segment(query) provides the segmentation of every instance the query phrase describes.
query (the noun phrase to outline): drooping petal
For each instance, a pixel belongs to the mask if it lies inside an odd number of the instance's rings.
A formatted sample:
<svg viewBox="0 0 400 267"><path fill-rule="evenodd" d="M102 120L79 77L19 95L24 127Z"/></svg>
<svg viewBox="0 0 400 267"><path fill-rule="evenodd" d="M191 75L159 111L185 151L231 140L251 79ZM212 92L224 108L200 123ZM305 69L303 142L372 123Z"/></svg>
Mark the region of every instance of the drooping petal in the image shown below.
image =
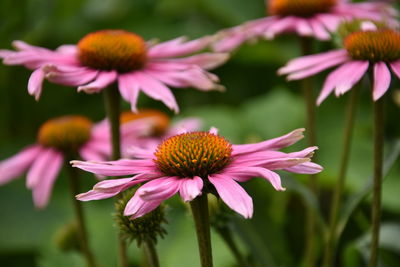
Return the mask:
<svg viewBox="0 0 400 267"><path fill-rule="evenodd" d="M138 174L146 171L155 170L155 163L151 160L123 160L103 162L89 162L79 161L73 160L75 161L71 161L72 166L82 169L86 171L101 175L110 176L120 176Z"/></svg>
<svg viewBox="0 0 400 267"><path fill-rule="evenodd" d="M248 153L267 149L271 150L275 150L292 145L304 137L303 132L306 130L303 128L299 129L297 129L283 136L272 139L267 140L259 143L239 145L233 145L232 148L233 148L232 155L236 155L244 153Z"/></svg>
<svg viewBox="0 0 400 267"><path fill-rule="evenodd" d="M179 191L180 185L180 181L179 177L165 177L163 178L159 178L148 182L137 190L137 194L145 201L162 201L167 199L171 197Z"/></svg>
<svg viewBox="0 0 400 267"><path fill-rule="evenodd" d="M228 172L224 172L225 175L228 175L232 177L236 180L235 177L236 176L239 178L244 177L242 178L253 177L260 177L264 178L271 183L271 184L276 190L281 191L285 191L286 189L282 187L281 182L280 176L276 173L267 169L259 167L249 167L243 168L240 167L236 168L231 168Z"/></svg>
<svg viewBox="0 0 400 267"><path fill-rule="evenodd" d="M143 72L137 71L132 74L140 85L140 87L145 94L154 99L162 102L168 107L178 113L179 109L174 96L169 88L157 80Z"/></svg>
<svg viewBox="0 0 400 267"><path fill-rule="evenodd" d="M36 101L38 101L40 97L42 90L42 86L45 75L45 74L42 68L38 68L40 69L36 69L31 75L28 82L28 90L29 94L34 96Z"/></svg>
<svg viewBox="0 0 400 267"><path fill-rule="evenodd" d="M72 86L79 86L84 85L94 80L98 76L99 71L90 69L85 67L75 67L71 69L67 70L57 66L51 66L44 67L46 74L46 78L51 82L63 85Z"/></svg>
<svg viewBox="0 0 400 267"><path fill-rule="evenodd" d="M140 217L152 211L158 207L161 203L161 201L144 201L139 195L137 191L134 196L129 200L125 208L124 213L125 216L131 216L130 219L135 219Z"/></svg>
<svg viewBox="0 0 400 267"><path fill-rule="evenodd" d="M118 80L119 91L120 91L122 97L131 104L131 108L132 112L137 112L137 100L139 95L140 89L140 84L136 81L134 77L131 73L129 73L125 74L119 75Z"/></svg>
<svg viewBox="0 0 400 267"><path fill-rule="evenodd" d="M203 180L199 177L197 176L192 177L194 178L182 178L181 180L180 189L179 189L181 197L185 202L191 201L198 196L201 195L203 186Z"/></svg>
<svg viewBox="0 0 400 267"><path fill-rule="evenodd" d="M37 157L34 161L29 170L27 174L26 186L29 188L33 188L45 178L46 176L49 181L53 178L50 174L48 177L49 169L52 170L51 174L59 170L62 167L57 165L63 158L62 153L56 150L51 148L47 148L42 151ZM55 162L54 166L49 166L53 161Z"/></svg>
<svg viewBox="0 0 400 267"><path fill-rule="evenodd" d="M201 38L186 42L186 38L184 37L177 38L170 41L164 42L153 46L149 48L148 54L147 54L149 58L166 58L184 56L196 52L205 48L210 45L212 41L212 37L208 36Z"/></svg>
<svg viewBox="0 0 400 267"><path fill-rule="evenodd" d="M291 172L302 174L315 174L321 172L323 169L323 167L315 163L311 162L305 162L292 167L286 168L284 170Z"/></svg>
<svg viewBox="0 0 400 267"><path fill-rule="evenodd" d="M38 177L32 187L33 199L34 203L37 208L43 208L47 206L52 190L54 183L61 168L63 163L63 154L56 152L51 154L53 155L47 160L45 168L40 171L40 177Z"/></svg>
<svg viewBox="0 0 400 267"><path fill-rule="evenodd" d="M204 69L208 70L213 69L223 64L228 60L230 55L227 53L202 53L200 54L188 57L176 59L173 61L188 64L196 65Z"/></svg>
<svg viewBox="0 0 400 267"><path fill-rule="evenodd" d="M378 62L374 64L374 77L373 96L373 100L376 101L384 95L385 93L389 88L391 80L391 75L386 63L382 62Z"/></svg>
<svg viewBox="0 0 400 267"><path fill-rule="evenodd" d="M224 202L233 210L240 214L245 218L251 218L253 213L253 204L252 199L246 192L243 188L232 179L223 175L215 174L208 177L209 181L214 185L219 195Z"/></svg>
<svg viewBox="0 0 400 267"><path fill-rule="evenodd" d="M400 79L400 60L396 60L398 61L395 61L391 63L390 64L391 68L397 77Z"/></svg>
<svg viewBox="0 0 400 267"><path fill-rule="evenodd" d="M83 91L87 93L95 93L100 91L115 81L117 77L117 72L115 71L101 71L103 72L99 72L99 73L95 80L91 82L88 84L81 86L78 87L78 92Z"/></svg>
<svg viewBox="0 0 400 267"><path fill-rule="evenodd" d="M341 95L345 93L351 89L362 78L368 69L369 64L368 61L354 61L349 63L348 62L346 73L343 77L337 81L336 88L335 92L337 96Z"/></svg>
<svg viewBox="0 0 400 267"><path fill-rule="evenodd" d="M7 183L13 179L17 178L21 175L30 167L32 163L36 158L42 150L41 146L35 145L27 147L12 157L0 162L0 185Z"/></svg>

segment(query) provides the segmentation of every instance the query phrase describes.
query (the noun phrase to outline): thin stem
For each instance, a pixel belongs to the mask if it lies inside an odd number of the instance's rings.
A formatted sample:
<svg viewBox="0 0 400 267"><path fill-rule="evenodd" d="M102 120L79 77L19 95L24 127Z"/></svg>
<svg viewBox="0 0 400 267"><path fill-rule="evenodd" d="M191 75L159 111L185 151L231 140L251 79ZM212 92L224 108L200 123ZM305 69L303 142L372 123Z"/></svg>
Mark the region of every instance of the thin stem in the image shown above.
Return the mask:
<svg viewBox="0 0 400 267"><path fill-rule="evenodd" d="M374 105L374 173L373 188L372 211L372 233L370 257L369 267L376 267L378 262L379 237L380 231L381 207L381 194L382 188L383 166L383 141L384 137L383 120L383 107L384 101L383 96L382 98L374 102L373 107Z"/></svg>
<svg viewBox="0 0 400 267"><path fill-rule="evenodd" d="M87 233L82 206L80 201L76 200L75 196L80 193L79 184L79 177L76 169L71 166L68 161L65 163L69 175L71 196L73 202L74 210L77 222L78 231L80 238L82 253L84 254L86 261L88 267L95 267L96 265L95 260L89 246L88 236Z"/></svg>
<svg viewBox="0 0 400 267"><path fill-rule="evenodd" d="M207 196L204 192L204 194L196 198L190 202L193 216L195 223L197 237L198 241L199 251L200 255L201 267L213 267L212 257L212 253L210 233L210 227L208 209L208 205Z"/></svg>
<svg viewBox="0 0 400 267"><path fill-rule="evenodd" d="M118 89L115 87L109 87L104 90L104 100L107 116L110 123L110 127L112 147L112 160L117 160L121 157L120 146L120 97ZM119 267L128 267L127 256L127 246L125 241L119 233L118 238L118 247Z"/></svg>
<svg viewBox="0 0 400 267"><path fill-rule="evenodd" d="M307 118L306 124L307 128L307 141L309 146L316 146L316 129L315 106L315 99L313 93L313 82L311 78L306 78L301 81L301 84L305 103ZM314 211L311 207L307 207L306 219L305 226L306 224L305 234L305 247L303 259L305 266L309 267L313 267L315 265L316 257L315 251L316 223L316 217ZM303 55L308 55L312 53L312 39L308 38L301 37L300 40L302 52ZM317 196L317 175L309 175L309 187L312 192Z"/></svg>
<svg viewBox="0 0 400 267"><path fill-rule="evenodd" d="M236 244L236 243L233 238L231 229L227 226L222 226L224 227L217 227L215 228L219 234L223 239L228 246L232 253L235 257L239 266L248 267L249 265L246 260L241 253Z"/></svg>
<svg viewBox="0 0 400 267"><path fill-rule="evenodd" d="M330 211L330 226L328 234L327 241L325 248L323 263L323 267L328 267L333 265L333 257L335 252L337 240L339 237L336 235L339 212L341 208L341 203L348 165L349 161L351 144L353 131L354 127L354 123L356 112L356 107L358 96L359 87L357 84L351 91L347 107L345 128L344 135L344 140L342 150L339 173L336 181L336 185Z"/></svg>
<svg viewBox="0 0 400 267"><path fill-rule="evenodd" d="M148 265L151 267L159 267L159 261L157 253L154 242L152 240L148 239L146 239L143 243L143 249L145 254L147 258Z"/></svg>

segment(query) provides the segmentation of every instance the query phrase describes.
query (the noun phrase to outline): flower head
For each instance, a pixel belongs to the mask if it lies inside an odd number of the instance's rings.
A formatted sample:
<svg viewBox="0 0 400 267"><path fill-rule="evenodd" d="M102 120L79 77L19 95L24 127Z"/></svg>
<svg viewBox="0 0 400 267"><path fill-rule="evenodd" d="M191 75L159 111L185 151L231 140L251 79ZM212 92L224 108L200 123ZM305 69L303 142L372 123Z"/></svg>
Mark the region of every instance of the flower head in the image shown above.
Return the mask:
<svg viewBox="0 0 400 267"><path fill-rule="evenodd" d="M140 90L151 98L161 101L172 110L178 112L179 108L169 86L181 88L192 87L205 91L218 89L223 90L222 86L218 84L218 77L207 71L218 66L227 60L228 55L224 53L203 53L192 55L210 46L212 38L206 37L191 41L187 41L183 37L162 43L147 43L137 34L121 30L103 30L87 34L75 45L63 45L54 51L39 47L29 45L21 41L12 42L18 51L0 50L0 57L6 65L21 65L34 70L28 82L28 92L38 100L41 94L43 80L46 79L55 83L70 86L78 86L78 91L84 91L88 93L98 92L116 81L120 92L125 100L131 103L132 110L136 111L137 100Z"/></svg>
<svg viewBox="0 0 400 267"><path fill-rule="evenodd" d="M395 30L387 28L378 28L370 22L366 22L361 25L362 30L351 33L345 38L343 44L345 48L318 54L301 57L290 61L277 72L280 74L288 74L288 80L295 80L311 76L336 65L340 65L337 69L331 72L326 79L320 94L317 100L318 105L322 103L331 92L335 91L336 96L342 95L351 89L366 73L370 66L373 70L374 83L372 91L374 101L378 100L388 89L390 85L391 79L390 71L388 66L390 66L395 75L400 78L400 33Z"/></svg>
<svg viewBox="0 0 400 267"><path fill-rule="evenodd" d="M105 180L95 185L92 190L77 196L79 200L85 201L102 199L114 196L127 189L140 183L144 183L126 205L124 214L133 218L138 218L158 207L163 201L178 193L184 201L191 201L198 196L204 193L216 193L230 208L247 218L251 217L253 213L252 199L237 182L243 182L255 177L262 177L271 183L276 190L285 190L281 184L280 176L274 170L284 170L297 173L316 173L321 171L322 167L309 161L317 147L311 147L298 152L286 153L276 150L291 145L303 137L303 129L299 129L280 137L255 144L237 145L230 144L226 139L218 135L216 129L212 129L208 132L187 132L168 138L154 150L140 151L135 160L122 159L117 161L101 162L94 162L72 161L73 166L91 172L102 175L119 176L132 176L127 178Z"/></svg>
<svg viewBox="0 0 400 267"><path fill-rule="evenodd" d="M43 208L47 205L50 197L53 185L61 169L66 155L78 154L82 159L89 160L106 160L110 154L110 144L108 139L102 137L106 134L96 125L92 125L91 121L85 117L81 116L64 116L47 121L41 127L38 134L37 143L29 146L17 154L10 158L0 162L0 185L4 184L14 179L27 172L27 178L26 183L27 187L33 191L33 199L36 207Z"/></svg>
<svg viewBox="0 0 400 267"><path fill-rule="evenodd" d="M394 18L397 14L396 10L385 3L350 3L346 0L267 0L268 12L268 16L260 19L249 21L243 24L220 32L214 45L214 51L225 52L230 51L235 49L246 41L261 38L271 39L278 35L285 33L294 33L301 36L313 37L320 40L327 40L331 39L330 33L336 31L341 21L345 20L360 19L367 19L379 21L383 20L392 25L398 25L398 23Z"/></svg>

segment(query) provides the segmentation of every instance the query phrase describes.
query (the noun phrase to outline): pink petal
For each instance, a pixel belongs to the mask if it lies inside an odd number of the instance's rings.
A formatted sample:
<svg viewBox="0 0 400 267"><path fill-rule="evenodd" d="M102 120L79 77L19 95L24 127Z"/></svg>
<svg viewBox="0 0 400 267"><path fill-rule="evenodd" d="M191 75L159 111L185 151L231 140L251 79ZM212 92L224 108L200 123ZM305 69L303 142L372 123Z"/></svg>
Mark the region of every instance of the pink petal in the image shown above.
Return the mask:
<svg viewBox="0 0 400 267"><path fill-rule="evenodd" d="M310 24L308 19L299 18L294 25L295 31L301 36L313 36L314 34L314 32Z"/></svg>
<svg viewBox="0 0 400 267"><path fill-rule="evenodd" d="M347 74L337 81L336 88L335 92L337 96L341 95L345 93L353 87L364 75L368 69L369 64L368 61L351 61L347 66L346 73Z"/></svg>
<svg viewBox="0 0 400 267"><path fill-rule="evenodd" d="M47 148L42 150L40 154L38 154L27 174L26 186L29 188L33 188L45 178L42 177L47 177L48 169L51 169L54 173L57 169L57 168L53 169L53 167L58 167L59 170L61 166L51 166L50 164L54 160L57 165L61 159L62 162L62 153L56 150L51 148Z"/></svg>
<svg viewBox="0 0 400 267"><path fill-rule="evenodd" d="M374 64L374 77L373 96L373 100L376 101L384 95L385 93L389 88L391 80L391 77L390 72L388 68L384 62L378 62Z"/></svg>
<svg viewBox="0 0 400 267"><path fill-rule="evenodd" d="M392 70L399 79L400 79L400 60L390 63L391 68Z"/></svg>
<svg viewBox="0 0 400 267"><path fill-rule="evenodd" d="M42 90L42 86L45 75L45 74L42 69L43 68L38 68L40 69L36 69L31 75L28 82L28 90L29 94L34 96L36 101L39 100Z"/></svg>
<svg viewBox="0 0 400 267"><path fill-rule="evenodd" d="M174 96L169 88L167 87L159 81L146 74L138 71L133 74L135 78L140 85L142 91L150 97L156 100L162 101L166 106L178 113L179 109Z"/></svg>
<svg viewBox="0 0 400 267"><path fill-rule="evenodd" d="M303 129L297 129L283 136L268 140L259 143L240 145L233 145L233 150L232 155L238 155L240 154L253 152L263 150L275 150L292 145L304 137L303 132L306 130L302 128Z"/></svg>
<svg viewBox="0 0 400 267"><path fill-rule="evenodd" d="M278 34L279 34L285 31L292 29L296 23L297 19L296 18L291 16L287 16L276 20L275 22L271 23L269 27L267 28L263 34L267 39L273 39L277 33Z"/></svg>
<svg viewBox="0 0 400 267"><path fill-rule="evenodd" d="M185 41L186 39L182 37L166 42L158 44L150 48L149 47L148 56L150 58L163 58L178 57L190 54L196 52L205 48L211 44L212 38L208 36L202 38L186 42Z"/></svg>
<svg viewBox="0 0 400 267"><path fill-rule="evenodd" d="M317 99L317 105L320 105L335 88L338 84L342 85L339 87L346 89L346 87L355 85L351 83L358 82L357 78L363 75L368 67L369 64L368 61L351 61L344 64L329 74L325 81L322 89ZM345 76L350 74L349 73L356 74L350 80ZM346 79L343 83L342 79Z"/></svg>
<svg viewBox="0 0 400 267"><path fill-rule="evenodd" d="M161 203L163 201L145 201L141 198L137 192L136 192L134 196L129 200L125 208L124 213L125 216L129 216L132 215L130 219L135 219L140 217L152 211L158 207Z"/></svg>
<svg viewBox="0 0 400 267"><path fill-rule="evenodd" d="M38 177L32 188L33 198L34 203L37 208L43 208L47 206L51 193L53 185L62 166L64 158L62 154L54 151L51 156L46 163L46 165L41 167L43 168L40 171L40 177Z"/></svg>
<svg viewBox="0 0 400 267"><path fill-rule="evenodd" d="M191 201L198 196L202 194L203 182L203 181L200 177L196 176L192 178L182 178L181 180L180 189L179 189L181 197L185 202Z"/></svg>
<svg viewBox="0 0 400 267"><path fill-rule="evenodd" d="M72 166L97 174L108 176L118 176L131 175L140 173L148 171L155 168L154 162L151 160L118 160L120 161L98 162L71 161Z"/></svg>
<svg viewBox="0 0 400 267"><path fill-rule="evenodd" d="M274 172L264 168L258 167L247 167L245 168L239 167L237 168L233 168L229 169L229 172L224 172L224 175L230 176L234 178L235 180L235 176L244 177L262 177L269 181L274 188L279 191L285 191L286 189L282 187L281 182L280 176Z"/></svg>
<svg viewBox="0 0 400 267"><path fill-rule="evenodd" d="M302 174L315 174L321 172L323 169L323 167L315 163L311 162L305 162L292 167L286 168L284 170L291 172Z"/></svg>
<svg viewBox="0 0 400 267"><path fill-rule="evenodd" d="M137 190L137 194L145 201L162 201L167 199L171 197L178 192L180 185L180 177L165 177L163 178L159 178L148 182Z"/></svg>
<svg viewBox="0 0 400 267"><path fill-rule="evenodd" d="M21 175L27 170L38 155L42 150L40 146L34 145L26 148L21 151L15 155L1 162L0 163L0 185L7 183L13 179L17 178Z"/></svg>
<svg viewBox="0 0 400 267"><path fill-rule="evenodd" d="M331 38L330 34L326 31L322 23L321 23L316 19L314 18L310 20L310 22L314 35L317 39L327 41L325 40L330 40Z"/></svg>
<svg viewBox="0 0 400 267"><path fill-rule="evenodd" d="M182 129L184 129L189 132L195 131L199 131L201 129L202 125L203 124L201 119L195 118L187 118L179 121L170 127L170 128L166 134L167 136L171 136L176 135L182 132Z"/></svg>
<svg viewBox="0 0 400 267"><path fill-rule="evenodd" d="M278 74L280 75L287 74L307 69L316 65L322 64L335 59L339 57L341 58L344 57L348 57L348 54L346 50L342 49L338 50L336 50L318 54L305 56L301 57L291 60L283 67L278 70Z"/></svg>
<svg viewBox="0 0 400 267"><path fill-rule="evenodd" d="M47 72L46 77L51 82L63 85L72 86L80 86L86 84L96 78L99 72L99 71L86 68L82 67L76 67L74 71L68 70L70 71L65 71L60 68L57 68L57 66L49 66L46 71Z"/></svg>
<svg viewBox="0 0 400 267"><path fill-rule="evenodd" d="M176 62L190 64L196 65L206 70L213 69L223 64L228 60L230 55L227 53L202 53L200 54L184 58L177 59L173 60Z"/></svg>
<svg viewBox="0 0 400 267"><path fill-rule="evenodd" d="M119 91L120 91L122 97L131 104L131 108L132 112L137 112L137 100L139 95L140 89L140 84L135 80L135 76L130 73L125 74L119 75L118 80Z"/></svg>
<svg viewBox="0 0 400 267"><path fill-rule="evenodd" d="M243 188L232 179L227 177L223 175L214 174L214 175L208 177L209 181L214 185L219 195L224 202L233 210L240 214L245 218L251 218L253 213L253 205L251 197L249 196Z"/></svg>
<svg viewBox="0 0 400 267"><path fill-rule="evenodd" d="M115 71L111 71L107 72L105 71L101 71L95 80L88 84L81 86L78 87L78 92L83 91L87 93L95 93L100 91L115 81L117 77L117 72Z"/></svg>

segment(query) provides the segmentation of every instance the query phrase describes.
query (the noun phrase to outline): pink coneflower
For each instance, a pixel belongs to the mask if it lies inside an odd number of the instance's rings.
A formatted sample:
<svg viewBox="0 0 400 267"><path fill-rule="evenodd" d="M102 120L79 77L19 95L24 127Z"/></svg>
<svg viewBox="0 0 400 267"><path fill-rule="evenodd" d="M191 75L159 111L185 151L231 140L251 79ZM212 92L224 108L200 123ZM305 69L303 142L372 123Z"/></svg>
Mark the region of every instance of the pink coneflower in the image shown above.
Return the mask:
<svg viewBox="0 0 400 267"><path fill-rule="evenodd" d="M106 160L111 152L110 144L107 138L104 138L104 131L96 125L92 125L92 122L83 116L66 116L53 119L44 123L39 130L37 143L26 148L17 154L10 158L0 162L0 185L4 184L20 176L27 171L27 175L26 186L33 191L33 200L36 207L43 208L48 204L54 182L62 167L66 155L74 155L77 153L82 159L89 160Z"/></svg>
<svg viewBox="0 0 400 267"><path fill-rule="evenodd" d="M261 38L271 39L280 34L287 33L294 33L300 36L311 37L321 40L327 40L331 39L330 33L335 31L342 20L356 19L385 20L391 24L397 24L396 20L392 18L397 15L395 9L382 2L358 3L350 3L346 0L267 0L266 3L268 10L269 16L260 19L249 21L241 25L220 32L218 40L214 45L214 50L221 52L232 51L246 41Z"/></svg>
<svg viewBox="0 0 400 267"><path fill-rule="evenodd" d="M373 23L363 23L362 30L349 34L344 40L344 49L340 49L323 53L301 57L290 61L277 72L280 74L288 74L288 80L296 80L311 76L334 66L341 65L328 75L316 103L320 105L331 92L335 91L336 96L342 95L351 89L366 73L370 65L373 70L373 97L374 101L378 100L389 88L391 80L391 76L388 64L396 76L400 78L400 33L394 30L385 28L381 29L377 29Z"/></svg>
<svg viewBox="0 0 400 267"><path fill-rule="evenodd" d="M192 87L205 91L224 88L217 84L219 77L205 70L214 68L226 61L228 56L223 53L202 53L195 55L190 55L205 49L210 43L212 38L206 37L191 41L187 41L183 37L157 44L147 43L137 34L121 30L103 30L88 34L79 41L77 45L64 45L53 51L44 48L32 46L20 41L12 42L18 51L0 50L0 57L4 59L4 64L13 65L21 65L34 70L28 84L28 92L38 100L42 90L42 83L45 78L52 82L69 86L78 86L78 91L84 91L88 93L98 92L113 83L118 81L118 88L123 98L130 103L132 110L136 112L136 103L140 91L152 98L161 101L171 109L177 112L179 109L174 96L168 86L183 88Z"/></svg>
<svg viewBox="0 0 400 267"><path fill-rule="evenodd" d="M280 191L284 190L281 184L280 176L274 170L284 170L297 173L316 173L321 171L322 167L309 161L316 147L310 147L299 152L285 153L277 150L295 143L302 138L304 129L298 129L286 135L259 143L242 145L232 145L224 138L218 135L215 128L209 132L188 132L173 136L165 140L154 150L140 151L136 160L121 159L117 161L101 162L92 162L72 161L73 166L96 174L112 176L133 176L128 178L115 179L102 181L95 185L92 190L77 196L79 200L86 201L102 199L112 197L125 190L140 183L144 183L127 204L125 209L124 214L133 218L138 218L155 209L163 201L178 193L184 201L191 201L202 194L216 191L221 199L232 209L247 218L252 217L253 211L252 199L237 182L244 182L254 177L262 177L271 183L274 188Z"/></svg>

